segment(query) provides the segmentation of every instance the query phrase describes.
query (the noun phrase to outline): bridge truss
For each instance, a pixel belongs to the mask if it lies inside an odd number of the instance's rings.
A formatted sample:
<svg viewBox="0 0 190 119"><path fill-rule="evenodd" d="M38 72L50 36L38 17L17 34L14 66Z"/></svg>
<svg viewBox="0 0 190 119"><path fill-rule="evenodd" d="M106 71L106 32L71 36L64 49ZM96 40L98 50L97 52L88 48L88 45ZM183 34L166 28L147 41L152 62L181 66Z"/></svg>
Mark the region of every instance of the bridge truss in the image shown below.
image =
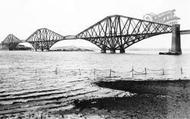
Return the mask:
<svg viewBox="0 0 190 119"><path fill-rule="evenodd" d="M21 40L12 34L10 34L2 41L2 45L6 47L10 50L12 50L16 49L16 47L19 43L23 42Z"/></svg>
<svg viewBox="0 0 190 119"><path fill-rule="evenodd" d="M93 25L76 35L76 38L80 39L84 39L93 43L99 47L104 53L108 50L109 50L113 53L115 53L115 50L120 50L121 53L124 53L126 48L142 40L153 36L172 32L172 26L164 24L157 23L143 20L124 16L118 15L112 15L114 16L109 16L105 18Z"/></svg>
<svg viewBox="0 0 190 119"><path fill-rule="evenodd" d="M63 40L78 39L83 39L89 41L94 44L98 46L104 54L107 50L110 50L114 54L116 50L120 50L120 53L124 53L126 48L144 39L154 36L167 33L171 33L173 28L172 26L164 24L157 23L149 21L133 18L120 15L112 15L114 16L109 16L96 23L78 34L73 36L69 35L70 36L63 36L53 31L46 28L42 28L37 30L31 35L27 38L26 42L27 42L31 43L35 50L50 50L53 44L54 44L59 41ZM9 45L17 42L15 41L21 42L15 36L11 35L10 35L5 38L10 40L4 40L10 43ZM15 39L13 43L10 39Z"/></svg>
<svg viewBox="0 0 190 119"><path fill-rule="evenodd" d="M32 34L32 35L28 37L26 41L30 43L31 43L35 50L36 50L40 49L41 51L45 50L49 50L54 43L55 45L55 43L64 39L65 39L65 37L53 31L46 28L42 28L37 30Z"/></svg>

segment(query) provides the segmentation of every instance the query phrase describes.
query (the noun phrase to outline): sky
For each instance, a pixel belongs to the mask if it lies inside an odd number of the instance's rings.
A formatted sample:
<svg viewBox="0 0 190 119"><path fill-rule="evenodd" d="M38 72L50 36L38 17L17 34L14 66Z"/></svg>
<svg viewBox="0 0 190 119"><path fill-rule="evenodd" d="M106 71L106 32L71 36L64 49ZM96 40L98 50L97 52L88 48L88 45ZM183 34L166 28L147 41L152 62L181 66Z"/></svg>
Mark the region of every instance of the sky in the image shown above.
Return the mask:
<svg viewBox="0 0 190 119"><path fill-rule="evenodd" d="M190 0L0 0L0 41L4 40L7 35L11 33L23 40L27 39L33 32L40 28L47 28L52 30L60 34L65 35L74 35L78 33L92 25L107 16L116 14L138 18L142 19L145 14L149 13L153 13L157 14L165 11L174 9L176 10L175 14L180 18L181 29L190 29L190 15L188 15L190 10ZM138 43L134 45L134 47L153 48L166 48L171 46L171 34L167 35L162 35L147 39ZM182 48L190 48L190 35L186 35L181 37L182 41ZM84 45L92 45L86 41L82 41ZM57 45L66 44L63 41L56 44ZM72 44L76 44L73 40Z"/></svg>

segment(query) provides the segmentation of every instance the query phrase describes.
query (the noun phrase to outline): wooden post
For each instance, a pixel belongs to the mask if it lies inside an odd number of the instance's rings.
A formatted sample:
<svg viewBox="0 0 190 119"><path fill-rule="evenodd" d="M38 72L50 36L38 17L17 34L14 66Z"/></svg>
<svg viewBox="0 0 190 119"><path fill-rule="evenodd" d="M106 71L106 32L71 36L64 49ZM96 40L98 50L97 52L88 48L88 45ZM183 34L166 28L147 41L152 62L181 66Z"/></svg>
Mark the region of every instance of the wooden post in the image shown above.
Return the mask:
<svg viewBox="0 0 190 119"><path fill-rule="evenodd" d="M95 80L95 73L96 71L94 67L94 73L93 71L94 77Z"/></svg>
<svg viewBox="0 0 190 119"><path fill-rule="evenodd" d="M183 70L181 66L181 76L183 74Z"/></svg>
<svg viewBox="0 0 190 119"><path fill-rule="evenodd" d="M133 65L132 67L132 71L131 69L132 74L132 78L134 74L133 75L134 68L133 70Z"/></svg>
<svg viewBox="0 0 190 119"><path fill-rule="evenodd" d="M110 71L109 77L111 77L111 68Z"/></svg>
<svg viewBox="0 0 190 119"><path fill-rule="evenodd" d="M81 70L79 68L79 75L81 75Z"/></svg>
<svg viewBox="0 0 190 119"><path fill-rule="evenodd" d="M58 70L56 66L55 72L56 76L58 74Z"/></svg>
<svg viewBox="0 0 190 119"><path fill-rule="evenodd" d="M147 70L145 66L145 75L147 75Z"/></svg>
<svg viewBox="0 0 190 119"><path fill-rule="evenodd" d="M165 75L164 68L163 69L162 75Z"/></svg>

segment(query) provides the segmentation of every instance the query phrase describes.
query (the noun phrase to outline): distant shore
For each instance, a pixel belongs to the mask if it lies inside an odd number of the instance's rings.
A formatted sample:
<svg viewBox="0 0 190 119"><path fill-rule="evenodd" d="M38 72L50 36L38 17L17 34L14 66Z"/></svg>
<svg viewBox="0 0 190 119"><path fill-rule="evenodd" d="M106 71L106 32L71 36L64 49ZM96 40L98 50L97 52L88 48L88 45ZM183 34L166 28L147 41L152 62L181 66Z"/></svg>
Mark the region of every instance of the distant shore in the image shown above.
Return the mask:
<svg viewBox="0 0 190 119"><path fill-rule="evenodd" d="M62 49L50 50L51 51L95 51L90 49L86 49L78 48L74 49L70 48L72 49Z"/></svg>

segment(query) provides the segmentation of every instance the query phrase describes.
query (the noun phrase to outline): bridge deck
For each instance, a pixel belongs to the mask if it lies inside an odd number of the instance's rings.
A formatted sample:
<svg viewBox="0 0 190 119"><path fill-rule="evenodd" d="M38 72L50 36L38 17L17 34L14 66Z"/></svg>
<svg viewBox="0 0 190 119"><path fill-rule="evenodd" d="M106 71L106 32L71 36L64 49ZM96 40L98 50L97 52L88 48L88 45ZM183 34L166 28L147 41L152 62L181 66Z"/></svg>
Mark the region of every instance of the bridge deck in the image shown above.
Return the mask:
<svg viewBox="0 0 190 119"><path fill-rule="evenodd" d="M190 30L181 30L180 33L182 35L190 34Z"/></svg>

